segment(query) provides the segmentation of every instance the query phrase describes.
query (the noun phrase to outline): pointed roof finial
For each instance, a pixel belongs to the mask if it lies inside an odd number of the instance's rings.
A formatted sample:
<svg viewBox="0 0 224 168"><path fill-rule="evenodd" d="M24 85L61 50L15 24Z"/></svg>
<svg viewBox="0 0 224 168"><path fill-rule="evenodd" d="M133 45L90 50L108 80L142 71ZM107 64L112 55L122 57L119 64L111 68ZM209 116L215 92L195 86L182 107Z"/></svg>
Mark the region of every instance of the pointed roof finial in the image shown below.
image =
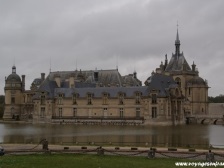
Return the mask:
<svg viewBox="0 0 224 168"><path fill-rule="evenodd" d="M118 70L118 56L116 54L116 70Z"/></svg>
<svg viewBox="0 0 224 168"><path fill-rule="evenodd" d="M176 50L175 54L178 56L180 55L180 43L178 30L178 26L179 26L177 21L177 31L176 38L175 42Z"/></svg>
<svg viewBox="0 0 224 168"><path fill-rule="evenodd" d="M50 58L50 69L49 70L51 74L51 56Z"/></svg>
<svg viewBox="0 0 224 168"><path fill-rule="evenodd" d="M179 35L178 30L178 25L179 27L178 22L177 20L177 32L175 44L180 44Z"/></svg>

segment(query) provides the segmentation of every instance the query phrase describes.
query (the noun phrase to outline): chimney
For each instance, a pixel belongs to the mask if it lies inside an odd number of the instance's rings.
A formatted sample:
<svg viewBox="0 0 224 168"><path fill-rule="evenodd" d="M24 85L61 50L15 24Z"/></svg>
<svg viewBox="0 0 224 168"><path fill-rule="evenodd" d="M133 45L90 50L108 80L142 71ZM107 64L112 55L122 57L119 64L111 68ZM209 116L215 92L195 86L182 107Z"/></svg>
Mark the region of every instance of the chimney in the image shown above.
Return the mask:
<svg viewBox="0 0 224 168"><path fill-rule="evenodd" d="M45 79L45 73L41 73L41 81L44 81Z"/></svg>
<svg viewBox="0 0 224 168"><path fill-rule="evenodd" d="M75 75L76 74L72 73L69 78L69 86L70 88L75 87Z"/></svg>
<svg viewBox="0 0 224 168"><path fill-rule="evenodd" d="M196 70L196 66L193 61L192 67L192 71L195 72Z"/></svg>
<svg viewBox="0 0 224 168"><path fill-rule="evenodd" d="M165 61L164 70L165 70L168 64L167 53L165 56Z"/></svg>
<svg viewBox="0 0 224 168"><path fill-rule="evenodd" d="M22 75L22 89L24 92L25 88L25 75Z"/></svg>
<svg viewBox="0 0 224 168"><path fill-rule="evenodd" d="M137 79L137 72L135 70L133 74L135 79Z"/></svg>
<svg viewBox="0 0 224 168"><path fill-rule="evenodd" d="M100 72L96 71L94 73L94 80L97 82L98 81L99 73Z"/></svg>

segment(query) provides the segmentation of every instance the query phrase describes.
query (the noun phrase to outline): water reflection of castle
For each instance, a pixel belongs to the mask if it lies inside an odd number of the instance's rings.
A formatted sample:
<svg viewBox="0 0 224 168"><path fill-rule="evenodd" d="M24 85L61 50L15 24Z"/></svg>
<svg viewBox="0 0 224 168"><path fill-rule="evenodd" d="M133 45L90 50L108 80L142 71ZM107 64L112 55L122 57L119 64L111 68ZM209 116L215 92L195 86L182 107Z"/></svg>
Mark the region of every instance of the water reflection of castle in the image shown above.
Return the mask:
<svg viewBox="0 0 224 168"><path fill-rule="evenodd" d="M113 124L179 124L184 123L185 117L191 115L204 114L208 114L208 85L206 81L201 78L194 62L190 67L184 56L180 51L180 43L178 31L177 32L175 43L175 51L168 63L167 54L165 57L165 63L161 62L160 66L151 75L145 82L145 86L138 80L136 72L122 77L117 69L110 70L70 71L64 71L50 72L46 79L44 73L41 74L41 78L36 78L31 85L30 90L25 90L25 75L22 75L22 80L16 72L16 67L12 66L12 73L5 79L5 103L4 120L20 120L36 122L53 123L64 122L68 123Z"/></svg>

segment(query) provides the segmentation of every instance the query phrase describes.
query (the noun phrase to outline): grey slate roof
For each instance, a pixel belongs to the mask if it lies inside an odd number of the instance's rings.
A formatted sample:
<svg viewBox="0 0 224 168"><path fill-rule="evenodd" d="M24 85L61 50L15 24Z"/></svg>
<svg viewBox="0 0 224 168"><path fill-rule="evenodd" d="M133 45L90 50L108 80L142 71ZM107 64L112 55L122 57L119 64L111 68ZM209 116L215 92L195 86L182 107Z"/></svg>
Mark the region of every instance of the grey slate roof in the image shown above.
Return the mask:
<svg viewBox="0 0 224 168"><path fill-rule="evenodd" d="M198 85L202 85L206 86L207 84L205 80L200 77L196 76L193 77L193 78L187 81L187 84L190 85L196 85L194 84Z"/></svg>
<svg viewBox="0 0 224 168"><path fill-rule="evenodd" d="M79 82L75 82L75 87L70 88L69 86L69 82L67 81L65 75L67 74L65 73L62 74L62 80L64 77L64 81L61 82L61 87L59 88L53 78L51 73L43 82L40 86L34 98L39 98L41 93L42 92L46 92L48 93L47 98L51 99L58 96L58 94L64 94L65 97L72 97L73 94L76 93L81 97L86 97L88 93L92 93L95 97L102 97L103 92L104 93L108 93L110 97L117 97L119 92L125 93L126 98L127 97L134 97L136 92L141 92L142 96L148 96L151 91L153 90L157 90L158 92L158 97L165 97L169 95L169 88L176 87L178 87L177 86L172 77L160 74L155 74L147 79L148 83L148 86L137 86L119 87L121 86L115 87L96 87L96 84L92 83Z"/></svg>
<svg viewBox="0 0 224 168"><path fill-rule="evenodd" d="M17 82L21 82L21 79L19 75L15 73L10 74L7 78L6 81L7 82L13 82L11 81Z"/></svg>
<svg viewBox="0 0 224 168"><path fill-rule="evenodd" d="M54 96L54 91L56 87L57 89L57 85L55 81L52 81L48 79L50 78L46 78L43 82L38 89L38 92L35 94L34 99L39 97L41 93L42 92L46 92L48 93L47 98L53 98Z"/></svg>
<svg viewBox="0 0 224 168"><path fill-rule="evenodd" d="M135 96L135 92L141 92L142 94L142 96L147 96L147 88L149 87L143 86L140 87L106 87L88 88L56 88L54 92L55 97L56 96L61 93L63 93L65 97L73 97L71 96L75 93L79 95L79 97L86 97L88 93L92 93L94 96L95 97L102 97L103 92L104 93L108 93L109 95L109 97L118 97L118 93L122 92L123 94L124 92L126 97L130 97Z"/></svg>
<svg viewBox="0 0 224 168"><path fill-rule="evenodd" d="M31 83L37 86L39 86L40 85L42 81L41 78L38 78L34 79L35 80Z"/></svg>
<svg viewBox="0 0 224 168"><path fill-rule="evenodd" d="M128 86L141 86L142 85L141 81L133 77L135 76L132 74L128 74L130 75L126 75L122 77L125 85Z"/></svg>
<svg viewBox="0 0 224 168"><path fill-rule="evenodd" d="M186 70L191 71L191 69L184 56L182 52L181 54L175 55L177 54L172 54L172 56L165 70L166 71L178 71L182 70L182 67L185 62L186 66Z"/></svg>
<svg viewBox="0 0 224 168"><path fill-rule="evenodd" d="M74 76L76 80L82 81L86 83L96 83L96 82L103 85L104 86L112 85L117 86L117 85L122 86L123 82L123 80L118 70L98 70L92 71L94 70L84 71L79 71L75 70L77 71L64 71L52 72L49 74L49 78L50 80L54 80L54 76L56 75L60 76L61 81L65 81L68 80L71 75L75 75ZM99 80L95 81L94 76L94 72L98 72L98 79Z"/></svg>
<svg viewBox="0 0 224 168"><path fill-rule="evenodd" d="M169 88L173 88L177 87L177 85L173 79L172 77L165 75L156 73L154 74L148 78L146 82L148 87L148 90L147 90L149 93L154 90L155 90L159 91L158 96L161 97L165 97L169 95Z"/></svg>

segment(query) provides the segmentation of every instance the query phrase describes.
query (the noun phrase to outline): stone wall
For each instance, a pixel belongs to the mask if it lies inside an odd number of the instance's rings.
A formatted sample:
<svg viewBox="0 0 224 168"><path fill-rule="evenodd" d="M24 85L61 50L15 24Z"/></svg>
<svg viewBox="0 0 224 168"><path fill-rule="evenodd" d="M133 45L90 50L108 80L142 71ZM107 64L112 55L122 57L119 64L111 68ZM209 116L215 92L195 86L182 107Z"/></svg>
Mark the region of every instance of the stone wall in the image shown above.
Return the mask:
<svg viewBox="0 0 224 168"><path fill-rule="evenodd" d="M212 115L217 116L215 115L219 116L223 116L224 114L224 103L209 103L209 115L211 116Z"/></svg>

